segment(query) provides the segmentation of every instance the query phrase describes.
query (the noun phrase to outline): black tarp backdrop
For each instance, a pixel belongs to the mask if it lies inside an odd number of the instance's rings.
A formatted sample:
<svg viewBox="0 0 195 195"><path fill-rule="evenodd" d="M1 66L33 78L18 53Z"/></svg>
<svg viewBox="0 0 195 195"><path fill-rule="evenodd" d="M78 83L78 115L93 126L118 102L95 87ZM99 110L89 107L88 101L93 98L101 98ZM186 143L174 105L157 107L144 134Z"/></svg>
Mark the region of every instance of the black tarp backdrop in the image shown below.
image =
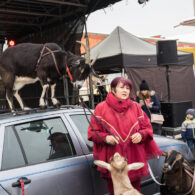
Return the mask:
<svg viewBox="0 0 195 195"><path fill-rule="evenodd" d="M102 74L105 74L121 72L122 68L126 70L128 77L133 81L134 87L134 91L139 90L139 85L143 79L147 81L150 87L150 89L154 89L157 93L161 101L168 102L168 97L167 74L165 66L159 66L157 63L157 57L156 46L145 41L129 33L120 27L117 27L110 35L96 46L91 49L91 56L92 60L98 53L100 53L98 58L94 66L96 71ZM170 83L169 81L170 93L170 102L187 101L193 101L193 105L195 108L195 79L193 71L193 53L182 52L178 51L178 65L169 65L169 75Z"/></svg>

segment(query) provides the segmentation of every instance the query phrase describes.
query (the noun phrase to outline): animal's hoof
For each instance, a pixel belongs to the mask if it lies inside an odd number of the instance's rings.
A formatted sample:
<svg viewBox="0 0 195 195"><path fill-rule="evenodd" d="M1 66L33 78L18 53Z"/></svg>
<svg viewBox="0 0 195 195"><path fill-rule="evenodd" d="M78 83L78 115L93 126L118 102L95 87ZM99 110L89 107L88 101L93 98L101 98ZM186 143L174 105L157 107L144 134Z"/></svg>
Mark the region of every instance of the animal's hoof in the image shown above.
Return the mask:
<svg viewBox="0 0 195 195"><path fill-rule="evenodd" d="M61 104L59 103L58 103L53 106L56 108L60 108Z"/></svg>
<svg viewBox="0 0 195 195"><path fill-rule="evenodd" d="M28 107L24 107L23 110L30 110L32 109Z"/></svg>
<svg viewBox="0 0 195 195"><path fill-rule="evenodd" d="M13 115L14 116L18 115L17 114L15 110L11 110L11 111Z"/></svg>
<svg viewBox="0 0 195 195"><path fill-rule="evenodd" d="M48 107L45 105L40 106L41 109L46 109Z"/></svg>

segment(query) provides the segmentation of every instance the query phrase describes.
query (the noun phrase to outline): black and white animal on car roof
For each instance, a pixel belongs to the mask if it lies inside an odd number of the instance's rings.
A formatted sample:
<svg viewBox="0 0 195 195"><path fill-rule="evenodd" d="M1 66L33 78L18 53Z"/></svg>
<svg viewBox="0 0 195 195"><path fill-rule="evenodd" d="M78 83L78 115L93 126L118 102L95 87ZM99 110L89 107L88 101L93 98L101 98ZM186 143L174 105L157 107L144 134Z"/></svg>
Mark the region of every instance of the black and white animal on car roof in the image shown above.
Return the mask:
<svg viewBox="0 0 195 195"><path fill-rule="evenodd" d="M39 107L46 107L45 95L49 87L51 88L51 100L54 106L59 106L60 102L55 98L55 93L56 81L64 75L67 74L75 87L80 88L85 80L91 72L97 76L93 68L94 61L90 63L89 51L83 42L78 42L83 45L86 51L86 57L84 58L80 56L74 54L70 52L63 51L60 46L55 43L36 44L30 43L23 43L9 48L5 50L0 58L0 75L2 79L4 85L6 89L6 98L10 107L11 111L14 111L13 96L16 98L22 110L28 109L24 104L19 94L19 91L24 85L34 83L37 81L40 81L42 86L42 93L39 102Z"/></svg>

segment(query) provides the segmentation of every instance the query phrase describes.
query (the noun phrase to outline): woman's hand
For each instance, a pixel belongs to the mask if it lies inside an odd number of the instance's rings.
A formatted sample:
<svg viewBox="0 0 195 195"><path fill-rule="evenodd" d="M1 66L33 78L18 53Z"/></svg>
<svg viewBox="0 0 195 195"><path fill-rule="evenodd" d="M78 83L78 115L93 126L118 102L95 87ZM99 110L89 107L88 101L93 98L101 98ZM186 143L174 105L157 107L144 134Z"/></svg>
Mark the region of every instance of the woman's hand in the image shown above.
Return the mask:
<svg viewBox="0 0 195 195"><path fill-rule="evenodd" d="M111 135L107 135L109 136L106 136L106 142L112 144L117 144L120 142L118 141L119 139L117 136L115 139L115 137ZM116 138L117 138L117 139L116 140Z"/></svg>
<svg viewBox="0 0 195 195"><path fill-rule="evenodd" d="M152 105L151 104L147 104L148 109L149 108L152 108Z"/></svg>
<svg viewBox="0 0 195 195"><path fill-rule="evenodd" d="M141 134L137 132L138 133L136 133L131 136L132 142L136 144L141 142L142 138L142 135Z"/></svg>

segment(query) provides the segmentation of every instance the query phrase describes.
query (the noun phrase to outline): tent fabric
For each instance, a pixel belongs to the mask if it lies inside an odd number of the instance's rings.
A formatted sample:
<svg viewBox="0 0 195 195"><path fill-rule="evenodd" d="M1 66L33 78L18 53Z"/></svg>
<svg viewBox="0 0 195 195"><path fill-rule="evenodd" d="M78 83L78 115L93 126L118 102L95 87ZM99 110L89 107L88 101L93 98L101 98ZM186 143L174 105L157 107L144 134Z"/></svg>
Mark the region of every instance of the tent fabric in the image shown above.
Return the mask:
<svg viewBox="0 0 195 195"><path fill-rule="evenodd" d="M129 33L120 27L116 27L110 35L105 39L93 48L90 50L91 59L93 59L99 54L98 58L94 66L95 70L105 74L106 73L120 72L122 68L127 67L136 67L151 66L149 67L157 66L157 57L156 46L145 41ZM185 52L178 51L178 65L193 65L193 54Z"/></svg>
<svg viewBox="0 0 195 195"><path fill-rule="evenodd" d="M94 66L95 70L100 74L104 74L115 73L121 72L124 67L129 77L132 81L135 89L133 90L137 91L142 80L146 80L148 83L151 89L155 90L161 101L169 101L168 95L170 98L170 102L188 101L192 101L195 108L195 78L193 72L193 54L191 53L180 51L177 52L178 56L178 63L170 65L157 65L157 57L156 46L145 41L131 34L124 30L120 27L117 27L109 36L93 48L91 50L91 59L94 59L99 52L99 56ZM167 78L170 78L168 83ZM169 94L168 85L170 90Z"/></svg>
<svg viewBox="0 0 195 195"><path fill-rule="evenodd" d="M175 102L192 101L194 108L195 106L195 78L193 72L193 67L191 66L169 66L168 73L169 71L169 76L170 98L170 102ZM142 80L146 80L150 88L150 90L155 90L158 96L161 101L168 102L168 90L167 75L167 71L165 66L160 66L156 68L152 67L144 68L126 68L126 72L127 72L129 78L132 80L134 88L134 92L138 91L139 90L139 86Z"/></svg>

